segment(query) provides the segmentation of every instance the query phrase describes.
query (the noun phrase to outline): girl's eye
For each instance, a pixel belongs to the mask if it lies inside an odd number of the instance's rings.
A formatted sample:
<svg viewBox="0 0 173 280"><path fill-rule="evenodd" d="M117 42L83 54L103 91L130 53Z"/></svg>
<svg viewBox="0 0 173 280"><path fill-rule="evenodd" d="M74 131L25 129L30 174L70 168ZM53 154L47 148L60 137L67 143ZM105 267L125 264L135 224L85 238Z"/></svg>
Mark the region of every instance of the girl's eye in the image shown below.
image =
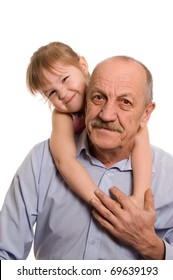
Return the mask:
<svg viewBox="0 0 173 280"><path fill-rule="evenodd" d="M62 83L63 83L70 77L68 76L67 76L62 79Z"/></svg>
<svg viewBox="0 0 173 280"><path fill-rule="evenodd" d="M53 90L49 93L48 98L49 98L55 93L57 92L54 90Z"/></svg>

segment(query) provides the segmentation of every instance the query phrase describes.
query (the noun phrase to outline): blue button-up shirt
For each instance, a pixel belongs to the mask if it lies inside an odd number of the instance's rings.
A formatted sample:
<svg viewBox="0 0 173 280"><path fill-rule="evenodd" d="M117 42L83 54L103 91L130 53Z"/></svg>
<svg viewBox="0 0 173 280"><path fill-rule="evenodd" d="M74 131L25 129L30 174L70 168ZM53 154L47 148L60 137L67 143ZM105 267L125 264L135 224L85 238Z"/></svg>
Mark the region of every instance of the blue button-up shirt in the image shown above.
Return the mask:
<svg viewBox="0 0 173 280"><path fill-rule="evenodd" d="M8 192L0 214L0 259L26 259L30 251L33 240L34 238L34 249L36 259L94 259L137 260L143 258L134 249L124 244L112 236L97 223L92 216L90 206L80 199L66 184L54 165L49 148L49 142L45 141L37 145L33 148L17 171ZM173 259L173 157L160 149L153 147L153 175L152 186L155 198L156 218L155 225L156 233L164 240L166 249L166 259ZM88 149L86 133L85 131L80 135L76 135L77 158L85 168L100 189L109 194L110 187L115 186L119 187L125 194L132 195L132 172L130 158L121 161L108 169L99 161L90 154Z"/></svg>

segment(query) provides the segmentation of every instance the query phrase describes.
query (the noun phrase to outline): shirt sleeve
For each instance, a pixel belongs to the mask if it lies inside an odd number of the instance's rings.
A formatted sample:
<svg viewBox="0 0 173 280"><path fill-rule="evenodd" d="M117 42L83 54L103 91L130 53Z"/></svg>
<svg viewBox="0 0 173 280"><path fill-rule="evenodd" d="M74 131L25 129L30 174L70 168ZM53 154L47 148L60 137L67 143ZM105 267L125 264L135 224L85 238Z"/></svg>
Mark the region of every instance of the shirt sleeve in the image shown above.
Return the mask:
<svg viewBox="0 0 173 280"><path fill-rule="evenodd" d="M2 209L0 213L0 259L6 259L10 260L21 259L26 259L30 251L32 245L34 233L33 227L35 222L37 218L37 204L38 190L37 192L38 185L39 171L38 169L39 165L37 160L38 156L37 157L38 149L33 149L27 156L22 164L19 168L14 177L3 204Z"/></svg>
<svg viewBox="0 0 173 280"><path fill-rule="evenodd" d="M165 260L173 260L173 246L172 246L165 241L164 240L165 246Z"/></svg>

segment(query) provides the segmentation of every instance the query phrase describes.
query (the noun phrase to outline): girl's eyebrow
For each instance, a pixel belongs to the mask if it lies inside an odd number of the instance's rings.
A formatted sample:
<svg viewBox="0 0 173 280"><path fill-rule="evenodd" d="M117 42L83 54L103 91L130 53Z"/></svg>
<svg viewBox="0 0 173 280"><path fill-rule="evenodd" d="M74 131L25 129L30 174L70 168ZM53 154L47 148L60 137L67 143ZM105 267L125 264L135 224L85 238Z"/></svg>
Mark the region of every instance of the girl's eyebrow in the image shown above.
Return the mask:
<svg viewBox="0 0 173 280"><path fill-rule="evenodd" d="M49 88L48 90L44 90L42 91L45 96L50 90Z"/></svg>

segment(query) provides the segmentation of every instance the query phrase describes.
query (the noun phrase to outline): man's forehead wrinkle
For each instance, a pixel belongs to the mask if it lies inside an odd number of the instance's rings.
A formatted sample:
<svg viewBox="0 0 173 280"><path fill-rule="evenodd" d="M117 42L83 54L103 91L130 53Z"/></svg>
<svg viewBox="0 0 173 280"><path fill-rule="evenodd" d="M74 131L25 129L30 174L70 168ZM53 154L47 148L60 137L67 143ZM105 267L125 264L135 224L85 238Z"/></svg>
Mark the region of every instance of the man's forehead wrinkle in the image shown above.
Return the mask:
<svg viewBox="0 0 173 280"><path fill-rule="evenodd" d="M101 88L103 86L110 87L111 84L111 87L114 83L115 82L111 80L110 77L111 76L103 75L105 76L101 75L97 75L97 78L96 76L91 79L91 84L90 82L91 87L96 88Z"/></svg>
<svg viewBox="0 0 173 280"><path fill-rule="evenodd" d="M98 81L96 80L103 82L101 81L106 81L110 83L112 83L116 81L118 81L127 80L127 81L132 79L133 77L133 75L132 74L127 72L128 73L122 73L120 72L116 73L113 71L108 72L110 73L105 73L102 71L99 72L94 74L92 78L91 76L91 80L96 81Z"/></svg>
<svg viewBox="0 0 173 280"><path fill-rule="evenodd" d="M131 76L127 74L128 75L119 75L114 77L113 73L112 76L115 79L110 79L110 75L108 76L99 76L95 77L91 83L91 90L93 91L97 91L101 92L106 91L110 89L116 91L117 87L122 88L122 92L123 90L123 88L128 88L124 91L127 93L129 93L134 90L135 90L135 86L131 79ZM129 82L130 80L130 84Z"/></svg>

